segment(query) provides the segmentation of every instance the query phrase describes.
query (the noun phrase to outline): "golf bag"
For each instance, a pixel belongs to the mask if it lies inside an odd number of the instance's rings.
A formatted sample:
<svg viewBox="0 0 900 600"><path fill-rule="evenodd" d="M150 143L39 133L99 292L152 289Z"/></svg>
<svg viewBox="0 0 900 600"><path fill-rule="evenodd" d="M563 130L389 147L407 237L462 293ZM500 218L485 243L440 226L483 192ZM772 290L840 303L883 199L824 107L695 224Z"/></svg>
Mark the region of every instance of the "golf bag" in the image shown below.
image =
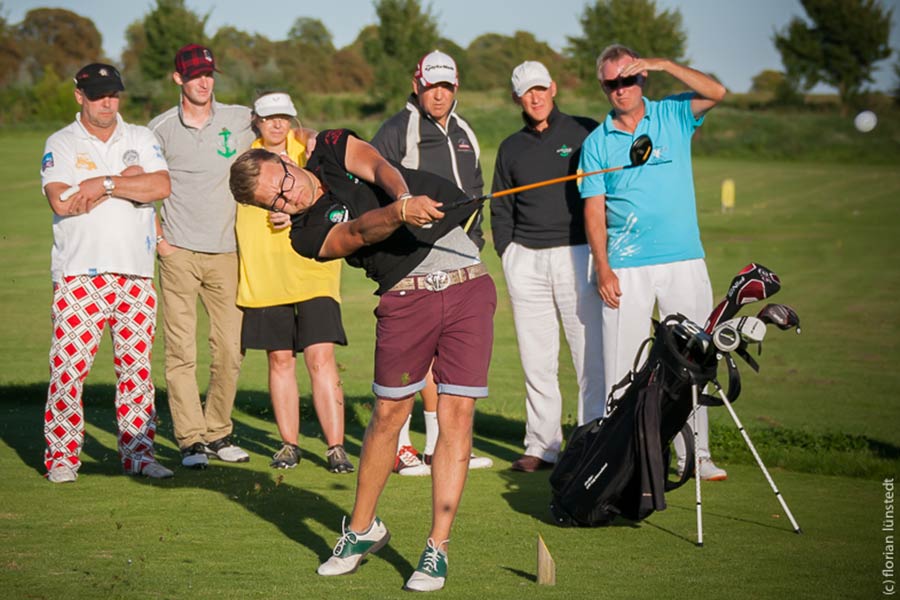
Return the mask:
<svg viewBox="0 0 900 600"><path fill-rule="evenodd" d="M585 424L573 431L550 477L552 496L550 508L553 519L559 525L598 526L607 524L618 515L637 522L666 507L664 492L677 487L693 475L693 436L687 423L692 410L692 386L702 391L706 384L716 377L717 364L711 338L701 327L677 313L655 324L655 333L638 351L635 368L611 392L605 416ZM688 455L681 480L673 484L668 482L667 450L672 439L683 429ZM652 343L647 359L638 370L637 363L647 343ZM736 382L732 379L729 386L735 394ZM624 386L625 391L619 398L614 397Z"/></svg>

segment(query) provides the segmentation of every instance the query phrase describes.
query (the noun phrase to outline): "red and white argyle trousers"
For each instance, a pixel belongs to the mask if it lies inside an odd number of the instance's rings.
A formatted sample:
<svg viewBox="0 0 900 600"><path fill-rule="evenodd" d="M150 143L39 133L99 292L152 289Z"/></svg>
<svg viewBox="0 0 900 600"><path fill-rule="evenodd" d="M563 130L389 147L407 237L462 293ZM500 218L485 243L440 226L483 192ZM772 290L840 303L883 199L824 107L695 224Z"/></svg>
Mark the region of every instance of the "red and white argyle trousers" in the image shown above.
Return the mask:
<svg viewBox="0 0 900 600"><path fill-rule="evenodd" d="M151 354L156 325L157 298L152 279L114 274L67 276L55 287L51 312L53 331L49 357L50 377L44 427L46 443L45 464L48 471L57 463L64 461L78 470L81 463L79 456L83 445L84 425L82 394L84 381L91 369L105 326L109 325L114 346L114 364L117 380L115 405L118 430L118 447L124 470L129 473L140 473L144 465L154 460L153 446L156 424L154 389L151 376Z"/></svg>

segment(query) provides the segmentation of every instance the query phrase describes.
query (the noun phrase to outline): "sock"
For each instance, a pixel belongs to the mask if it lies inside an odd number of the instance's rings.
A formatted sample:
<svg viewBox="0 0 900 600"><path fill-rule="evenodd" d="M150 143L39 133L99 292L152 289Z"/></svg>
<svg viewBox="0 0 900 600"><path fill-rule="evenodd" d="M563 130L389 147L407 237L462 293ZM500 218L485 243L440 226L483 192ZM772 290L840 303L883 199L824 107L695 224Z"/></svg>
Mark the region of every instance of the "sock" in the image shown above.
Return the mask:
<svg viewBox="0 0 900 600"><path fill-rule="evenodd" d="M433 456L439 432L439 427L436 412L423 411L425 419L426 437L426 441L424 453Z"/></svg>
<svg viewBox="0 0 900 600"><path fill-rule="evenodd" d="M407 419L400 431L398 439L398 450L404 446L412 446L412 443L409 434L411 419L411 413Z"/></svg>

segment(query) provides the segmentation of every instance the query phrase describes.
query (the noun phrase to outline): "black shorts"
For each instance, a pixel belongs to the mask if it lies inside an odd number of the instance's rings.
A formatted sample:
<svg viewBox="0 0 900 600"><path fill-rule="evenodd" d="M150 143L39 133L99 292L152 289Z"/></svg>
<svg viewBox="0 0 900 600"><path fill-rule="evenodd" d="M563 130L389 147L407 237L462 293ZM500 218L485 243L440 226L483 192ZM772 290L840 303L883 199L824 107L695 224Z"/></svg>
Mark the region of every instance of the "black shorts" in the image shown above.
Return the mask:
<svg viewBox="0 0 900 600"><path fill-rule="evenodd" d="M342 323L340 303L329 297L320 297L293 304L259 308L243 308L243 317L241 339L242 352L248 349L275 350L292 350L300 353L308 346L319 343L331 343L347 346L346 336Z"/></svg>

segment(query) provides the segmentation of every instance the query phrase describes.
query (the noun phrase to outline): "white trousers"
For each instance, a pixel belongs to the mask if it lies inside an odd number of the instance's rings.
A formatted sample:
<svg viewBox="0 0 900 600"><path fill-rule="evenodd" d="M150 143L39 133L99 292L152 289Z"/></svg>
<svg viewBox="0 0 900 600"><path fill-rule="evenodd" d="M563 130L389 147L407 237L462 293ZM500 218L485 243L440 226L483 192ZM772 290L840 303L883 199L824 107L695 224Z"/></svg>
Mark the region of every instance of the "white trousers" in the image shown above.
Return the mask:
<svg viewBox="0 0 900 600"><path fill-rule="evenodd" d="M602 309L603 335L603 360L605 369L606 393L631 370L635 362L635 356L641 344L651 333L651 322L654 306L658 303L659 315L663 317L676 313L681 313L702 327L712 309L712 290L704 259L695 259L649 266L614 269L622 292L619 309L613 309L604 304ZM701 458L709 458L708 423L707 407L700 407L697 416L697 428L698 440L696 451ZM684 450L676 443L676 452L683 457ZM639 364L646 358L646 351Z"/></svg>
<svg viewBox="0 0 900 600"><path fill-rule="evenodd" d="M559 325L561 321L571 354L579 388L578 425L603 415L605 395L604 373L602 364L601 321L602 302L595 288L589 245L568 246L544 249L531 249L512 242L502 254L502 264L512 306L521 363L524 371L526 388L526 416L525 455L538 457L549 462L555 462L562 443L561 419L563 402L558 380L558 359L560 347Z"/></svg>

